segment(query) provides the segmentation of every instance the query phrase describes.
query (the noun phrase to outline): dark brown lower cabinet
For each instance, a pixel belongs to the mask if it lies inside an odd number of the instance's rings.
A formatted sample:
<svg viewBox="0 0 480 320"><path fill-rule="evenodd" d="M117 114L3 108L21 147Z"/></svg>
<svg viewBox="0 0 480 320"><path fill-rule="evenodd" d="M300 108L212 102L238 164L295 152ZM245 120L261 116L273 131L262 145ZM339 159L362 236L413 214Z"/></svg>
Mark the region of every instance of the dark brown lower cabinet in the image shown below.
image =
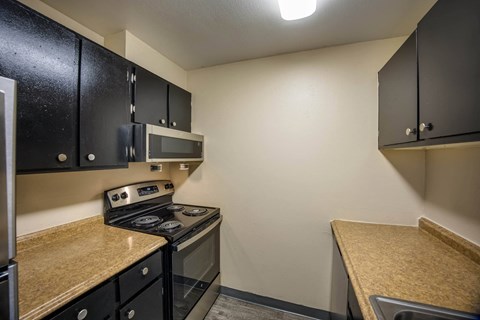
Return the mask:
<svg viewBox="0 0 480 320"><path fill-rule="evenodd" d="M156 320L163 319L162 289L163 287L161 278L156 281L130 302L120 309L120 319L123 320L135 319L150 320Z"/></svg>
<svg viewBox="0 0 480 320"><path fill-rule="evenodd" d="M60 310L51 315L46 317L46 319L57 320L84 320L92 319L99 320L129 319L152 320L164 320L162 254L161 250L157 252L130 267L71 303Z"/></svg>
<svg viewBox="0 0 480 320"><path fill-rule="evenodd" d="M115 319L115 282L110 282L95 290L52 318L52 320L69 320L98 319Z"/></svg>
<svg viewBox="0 0 480 320"><path fill-rule="evenodd" d="M343 258L335 238L334 236L333 243L333 254L332 277L331 300L331 320L363 320L363 316L361 312L359 304L351 283L350 278L344 264Z"/></svg>

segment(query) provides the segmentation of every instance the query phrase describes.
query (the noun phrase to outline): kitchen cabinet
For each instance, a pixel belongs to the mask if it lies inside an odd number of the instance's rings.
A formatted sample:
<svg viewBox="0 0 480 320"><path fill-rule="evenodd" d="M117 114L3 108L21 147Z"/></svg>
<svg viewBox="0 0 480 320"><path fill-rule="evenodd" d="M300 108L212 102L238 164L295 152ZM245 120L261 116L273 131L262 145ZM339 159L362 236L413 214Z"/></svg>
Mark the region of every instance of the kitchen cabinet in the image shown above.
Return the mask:
<svg viewBox="0 0 480 320"><path fill-rule="evenodd" d="M169 83L168 105L169 107L169 127L175 129L184 131L191 132L191 101L192 97L191 93L179 87Z"/></svg>
<svg viewBox="0 0 480 320"><path fill-rule="evenodd" d="M134 108L133 117L133 121L137 123L150 124L190 132L191 130L191 93L177 86L136 65L134 72L133 91L133 97L132 101Z"/></svg>
<svg viewBox="0 0 480 320"><path fill-rule="evenodd" d="M127 133L126 126L130 121L130 106L129 102L130 92L130 63L121 57L86 39L82 39L81 51L80 90L79 109L80 107L79 162L81 167L128 167Z"/></svg>
<svg viewBox="0 0 480 320"><path fill-rule="evenodd" d="M134 299L123 307L121 308L120 313L120 319L123 320L133 319L131 318L146 320L160 320L164 318L162 316L164 312L162 301L162 292L163 288L162 283L162 279L159 279L141 293Z"/></svg>
<svg viewBox="0 0 480 320"><path fill-rule="evenodd" d="M440 0L436 4L418 24L418 56L419 78L419 105L420 139L425 139L480 132L480 92L479 88L480 78L480 0L460 0L456 1Z"/></svg>
<svg viewBox="0 0 480 320"><path fill-rule="evenodd" d="M92 289L86 294L59 310L47 317L47 319L57 320L64 319L127 319L160 320L164 319L163 275L162 262L163 251L158 251L136 263L125 271L116 275L109 280Z"/></svg>
<svg viewBox="0 0 480 320"><path fill-rule="evenodd" d="M332 281L331 294L331 316L332 320L363 320L363 316L360 309L359 304L351 283L350 278L346 269L341 252L334 236L333 243Z"/></svg>
<svg viewBox="0 0 480 320"><path fill-rule="evenodd" d="M133 122L150 124L164 127L168 127L168 82L154 74L136 65L133 84L134 88L133 103L135 107L135 111L133 114Z"/></svg>
<svg viewBox="0 0 480 320"><path fill-rule="evenodd" d="M76 164L77 152L76 146L77 136L77 102L79 41L75 34L67 29L12 0L2 0L0 15L0 75L17 81L17 171L67 169L72 167Z"/></svg>
<svg viewBox="0 0 480 320"><path fill-rule="evenodd" d="M379 88L379 145L382 146L415 141L417 140L417 70L416 47L416 32L414 32L406 41L382 69L378 72Z"/></svg>
<svg viewBox="0 0 480 320"><path fill-rule="evenodd" d="M127 60L86 39L15 1L6 0L2 2L0 35L2 39L0 43L0 74L18 81L17 110L17 169L18 173L59 171L98 168L128 167L128 136L126 127L130 122L130 87L127 73L131 67Z"/></svg>
<svg viewBox="0 0 480 320"><path fill-rule="evenodd" d="M475 0L461 0L457 1L439 0L418 24L417 32L413 33L379 73L379 147L419 147L441 144L480 141L480 91L477 86L480 81L480 2Z"/></svg>
<svg viewBox="0 0 480 320"><path fill-rule="evenodd" d="M80 319L78 320L89 319L115 319L115 282L108 282L107 284L95 289L75 303L70 306L55 316L50 319L55 320L62 320L69 319L73 320Z"/></svg>

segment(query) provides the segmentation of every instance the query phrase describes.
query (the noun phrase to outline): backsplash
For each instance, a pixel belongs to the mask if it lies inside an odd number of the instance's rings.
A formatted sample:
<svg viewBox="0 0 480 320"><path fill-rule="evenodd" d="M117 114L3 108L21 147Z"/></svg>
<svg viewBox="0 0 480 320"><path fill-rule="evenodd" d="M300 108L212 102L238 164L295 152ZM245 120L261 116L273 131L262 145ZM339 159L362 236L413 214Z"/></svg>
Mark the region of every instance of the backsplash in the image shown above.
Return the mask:
<svg viewBox="0 0 480 320"><path fill-rule="evenodd" d="M17 175L17 182L16 207L17 213L17 235L19 236L81 219L103 214L103 191L119 186L136 182L161 179L170 179L169 164L163 164L163 172L151 172L149 163L130 163L128 169L124 169L46 174Z"/></svg>

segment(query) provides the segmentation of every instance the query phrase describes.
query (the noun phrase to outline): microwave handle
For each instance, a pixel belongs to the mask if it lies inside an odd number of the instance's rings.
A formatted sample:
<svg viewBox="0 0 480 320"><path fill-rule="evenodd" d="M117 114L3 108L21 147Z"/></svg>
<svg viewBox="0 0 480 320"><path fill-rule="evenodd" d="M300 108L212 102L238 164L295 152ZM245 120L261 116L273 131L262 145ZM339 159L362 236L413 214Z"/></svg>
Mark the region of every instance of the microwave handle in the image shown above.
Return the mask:
<svg viewBox="0 0 480 320"><path fill-rule="evenodd" d="M223 218L220 215L220 218L216 220L216 221L206 228L194 236L183 242L173 247L173 251L178 252L179 252L185 249L196 242L196 241L200 239L206 235L212 230L220 224Z"/></svg>

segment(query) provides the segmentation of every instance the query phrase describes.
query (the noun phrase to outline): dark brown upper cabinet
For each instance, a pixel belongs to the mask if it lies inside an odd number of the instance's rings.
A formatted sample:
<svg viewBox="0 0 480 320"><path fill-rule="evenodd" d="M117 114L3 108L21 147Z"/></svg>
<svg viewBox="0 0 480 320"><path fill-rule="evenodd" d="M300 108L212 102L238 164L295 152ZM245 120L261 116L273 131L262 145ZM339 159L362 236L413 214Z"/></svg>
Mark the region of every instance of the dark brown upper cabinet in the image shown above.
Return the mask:
<svg viewBox="0 0 480 320"><path fill-rule="evenodd" d="M0 75L17 81L17 170L21 172L37 170L48 170L69 169L76 165L77 153L76 143L77 139L77 104L79 40L74 33L56 23L21 5L16 1L2 0L0 14Z"/></svg>
<svg viewBox="0 0 480 320"><path fill-rule="evenodd" d="M134 89L133 92L133 100L132 102L135 107L133 114L133 121L139 123L145 123L164 127L168 127L168 82L154 74L136 65L134 72L134 81L132 81Z"/></svg>
<svg viewBox="0 0 480 320"><path fill-rule="evenodd" d="M439 0L418 25L418 55L419 77L419 113L420 139L425 139L480 132L480 0Z"/></svg>
<svg viewBox="0 0 480 320"><path fill-rule="evenodd" d="M129 76L130 64L127 60L88 40L16 1L3 0L0 15L0 75L17 80L17 173L68 171L71 170L127 167L127 127L130 123L130 94Z"/></svg>
<svg viewBox="0 0 480 320"><path fill-rule="evenodd" d="M128 137L127 126L130 122L130 80L130 63L125 59L86 39L82 39L81 52L80 85L80 124L79 163L81 167L128 167Z"/></svg>
<svg viewBox="0 0 480 320"><path fill-rule="evenodd" d="M184 131L191 132L191 101L192 97L191 93L179 87L169 83L168 105L169 107L169 127L175 129Z"/></svg>
<svg viewBox="0 0 480 320"><path fill-rule="evenodd" d="M404 44L379 73L379 147L419 147L452 143L480 141L480 92L479 88L480 78L480 0L439 0L418 24L415 43L415 33L410 36ZM417 72L412 74L416 66Z"/></svg>
<svg viewBox="0 0 480 320"><path fill-rule="evenodd" d="M383 146L416 141L417 137L417 72L416 49L416 32L414 32L380 71L378 75L379 85L379 145Z"/></svg>
<svg viewBox="0 0 480 320"><path fill-rule="evenodd" d="M191 131L191 93L168 82L162 78L138 66L135 66L132 81L133 90L132 105L132 121L138 123L142 123L155 125L189 132Z"/></svg>

